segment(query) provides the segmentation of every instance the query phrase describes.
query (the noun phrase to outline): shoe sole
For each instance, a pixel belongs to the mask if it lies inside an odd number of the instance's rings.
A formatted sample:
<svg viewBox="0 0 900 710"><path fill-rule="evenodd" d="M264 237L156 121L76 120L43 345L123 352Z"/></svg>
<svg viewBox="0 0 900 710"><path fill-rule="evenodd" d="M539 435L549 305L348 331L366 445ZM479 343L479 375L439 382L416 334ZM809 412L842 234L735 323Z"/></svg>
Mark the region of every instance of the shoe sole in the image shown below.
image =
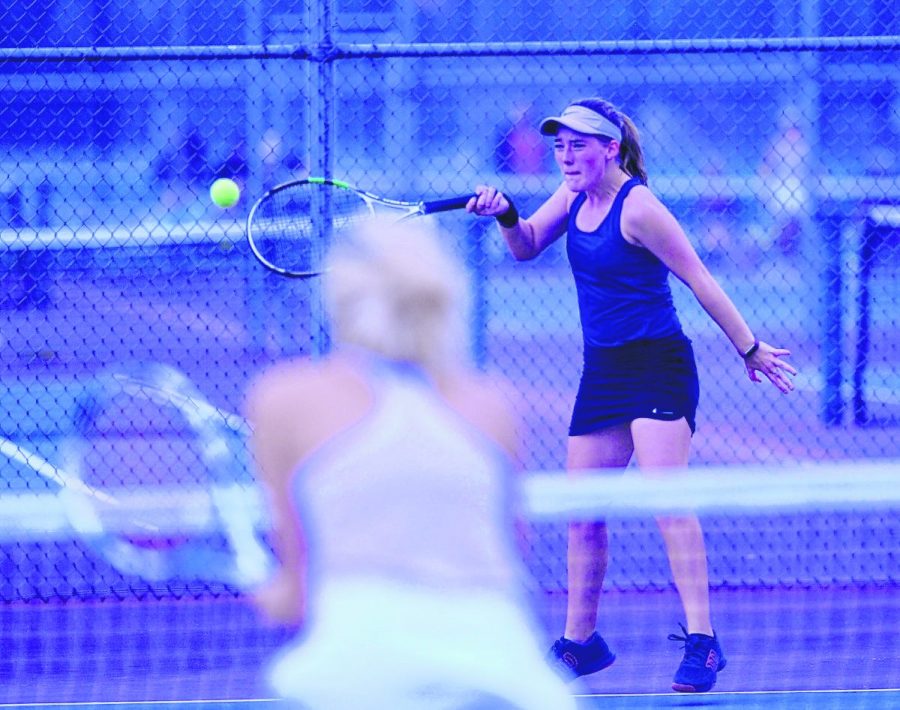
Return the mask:
<svg viewBox="0 0 900 710"><path fill-rule="evenodd" d="M580 673L576 671L574 674L574 678L582 677L596 673L601 671L611 666L615 662L616 658L616 654L611 654L611 656L604 660L602 664L597 667L587 671Z"/></svg>
<svg viewBox="0 0 900 710"><path fill-rule="evenodd" d="M672 688L674 691L686 693L701 693L710 691L715 686L715 680L707 686L695 686L687 684L673 683ZM722 662L717 669L717 673L725 669L726 663Z"/></svg>
<svg viewBox="0 0 900 710"><path fill-rule="evenodd" d="M673 683L671 688L675 691L685 693L700 693L707 692L714 687L714 683L707 686L698 687L690 685L684 684Z"/></svg>
<svg viewBox="0 0 900 710"><path fill-rule="evenodd" d="M609 667L615 662L616 658L615 654L611 654L600 666L584 672L579 672L575 669L561 662L554 664L554 668L561 677L567 682L571 682L579 678L599 672Z"/></svg>

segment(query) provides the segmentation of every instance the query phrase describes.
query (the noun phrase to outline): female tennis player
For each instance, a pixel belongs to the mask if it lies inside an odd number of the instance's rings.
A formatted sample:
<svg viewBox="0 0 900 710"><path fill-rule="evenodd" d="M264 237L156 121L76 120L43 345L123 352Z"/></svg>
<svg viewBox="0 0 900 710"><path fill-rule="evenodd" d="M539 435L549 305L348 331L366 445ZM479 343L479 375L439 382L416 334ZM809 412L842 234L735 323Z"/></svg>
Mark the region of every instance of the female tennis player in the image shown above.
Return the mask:
<svg viewBox="0 0 900 710"><path fill-rule="evenodd" d="M688 462L699 392L694 353L676 314L667 278L670 271L683 281L732 343L751 380L759 381L761 372L782 392L790 392L796 370L782 358L791 353L758 340L724 291L703 264L677 221L649 188L638 132L629 117L603 98L575 100L559 115L542 121L541 133L553 137L555 158L563 177L562 184L529 219L521 219L510 199L492 186L480 185L466 209L479 215L495 217L512 254L519 260L531 260L564 234L576 285L584 343L584 367L569 430L566 467L574 474L587 469L623 469L634 455L640 468L655 470L685 466ZM658 520L687 622L685 645L684 657L674 677L673 688L687 693L711 690L725 660L710 620L707 562L702 530L696 517L667 517ZM610 665L616 658L596 629L600 595L607 564L607 532L604 522L578 523L569 528L568 573L569 592L565 633L551 649L551 659L568 677L593 673Z"/></svg>
<svg viewBox="0 0 900 710"><path fill-rule="evenodd" d="M576 707L569 689L546 664L523 595L524 587L514 534L513 467L517 446L517 425L498 383L470 371L464 356L467 281L457 261L444 252L445 238L430 231L424 221L397 223L377 220L366 223L329 256L323 286L337 348L321 361L290 361L265 372L250 390L248 408L259 475L270 500L280 572L258 595L258 602L272 618L299 627L300 635L275 660L269 679L281 696L310 709L361 708L405 709L497 707L541 710Z"/></svg>

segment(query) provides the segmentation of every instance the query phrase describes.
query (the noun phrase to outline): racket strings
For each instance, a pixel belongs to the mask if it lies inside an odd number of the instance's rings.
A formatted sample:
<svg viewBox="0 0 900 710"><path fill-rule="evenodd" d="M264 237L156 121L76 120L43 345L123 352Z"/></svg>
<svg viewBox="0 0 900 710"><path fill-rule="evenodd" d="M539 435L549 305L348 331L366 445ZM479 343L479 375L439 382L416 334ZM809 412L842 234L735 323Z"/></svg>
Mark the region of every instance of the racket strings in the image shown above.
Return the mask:
<svg viewBox="0 0 900 710"><path fill-rule="evenodd" d="M354 191L323 183L300 183L270 194L260 202L252 217L249 231L252 242L265 261L289 272L299 274L311 274L320 272L330 247L342 239L354 226L372 215L372 210L368 202Z"/></svg>

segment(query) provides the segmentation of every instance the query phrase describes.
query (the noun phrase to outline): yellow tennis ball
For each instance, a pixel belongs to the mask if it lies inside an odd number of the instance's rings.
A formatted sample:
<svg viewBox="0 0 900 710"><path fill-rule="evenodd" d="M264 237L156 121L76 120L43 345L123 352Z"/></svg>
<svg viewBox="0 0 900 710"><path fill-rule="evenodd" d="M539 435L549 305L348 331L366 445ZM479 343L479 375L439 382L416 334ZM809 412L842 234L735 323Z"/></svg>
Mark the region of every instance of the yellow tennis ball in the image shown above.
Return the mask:
<svg viewBox="0 0 900 710"><path fill-rule="evenodd" d="M219 178L214 181L210 187L210 196L213 202L218 206L222 208L229 208L236 204L240 195L240 188L234 180L227 178Z"/></svg>

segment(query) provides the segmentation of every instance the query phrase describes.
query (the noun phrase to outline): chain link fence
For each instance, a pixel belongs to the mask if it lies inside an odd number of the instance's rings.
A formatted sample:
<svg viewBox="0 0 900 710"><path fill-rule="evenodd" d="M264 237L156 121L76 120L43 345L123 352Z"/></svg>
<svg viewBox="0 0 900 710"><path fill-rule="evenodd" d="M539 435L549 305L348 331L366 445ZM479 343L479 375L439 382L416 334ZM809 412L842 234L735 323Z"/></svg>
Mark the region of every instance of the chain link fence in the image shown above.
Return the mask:
<svg viewBox="0 0 900 710"><path fill-rule="evenodd" d="M182 369L217 407L238 413L248 380L264 365L285 355L316 354L322 343L314 282L289 282L262 271L243 242L245 210L265 188L292 177L327 173L397 198L455 194L487 181L503 187L527 215L560 180L538 122L580 96L603 95L631 115L642 132L651 186L683 223L693 243L760 337L793 350L799 391L788 397L749 381L728 342L680 284L674 285L683 323L698 352L702 393L694 460L713 463L896 457L896 425L900 411L900 281L900 9L893 3L745 0L713 7L697 0L642 1L611 6L518 0L487 7L467 0L342 0L309 3L281 0L196 5L182 0L98 0L83 4L13 0L0 9L0 239L0 335L3 436L47 452L70 418L72 393L91 374L128 361L163 362ZM483 367L501 372L515 384L530 440L525 465L538 470L562 465L567 422L579 372L581 347L573 285L559 244L532 263L513 263L490 222L453 214L442 218L471 268L474 301L472 354ZM243 187L240 203L229 211L213 207L206 190L220 176L232 177ZM31 485L6 467L2 488Z"/></svg>

